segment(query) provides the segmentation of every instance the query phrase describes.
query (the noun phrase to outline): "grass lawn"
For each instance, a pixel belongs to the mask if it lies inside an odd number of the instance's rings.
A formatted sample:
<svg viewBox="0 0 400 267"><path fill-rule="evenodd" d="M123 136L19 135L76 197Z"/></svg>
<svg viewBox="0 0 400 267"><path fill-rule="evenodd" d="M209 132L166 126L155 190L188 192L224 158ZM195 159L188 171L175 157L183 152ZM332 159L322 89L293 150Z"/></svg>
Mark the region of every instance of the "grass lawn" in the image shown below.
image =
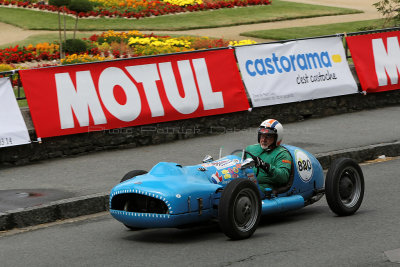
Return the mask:
<svg viewBox="0 0 400 267"><path fill-rule="evenodd" d="M184 30L202 28L209 28L274 21L323 16L344 14L361 13L358 10L288 2L277 0L273 0L272 5L260 6L253 6L237 8L229 8L197 12L151 17L137 20L135 19L113 18L83 19L79 19L78 29L81 31L86 31L125 30ZM58 30L58 21L57 14L36 11L19 8L12 8L0 7L0 21L25 29L36 30ZM67 30L73 30L74 26L74 17L67 17Z"/></svg>
<svg viewBox="0 0 400 267"><path fill-rule="evenodd" d="M370 20L351 22L320 25L313 26L299 27L284 28L280 29L264 30L246 32L240 34L243 36L253 37L257 38L277 40L286 40L303 38L310 37L329 35L340 33L346 33L362 31L366 30L366 28L375 26L380 29L383 24L384 19L378 19L374 20Z"/></svg>
<svg viewBox="0 0 400 267"><path fill-rule="evenodd" d="M21 99L23 100L17 100L19 107L24 107L28 106L27 101L26 99ZM25 97L24 89L21 86L19 97ZM18 90L16 89L14 89L14 93L16 98L18 97Z"/></svg>

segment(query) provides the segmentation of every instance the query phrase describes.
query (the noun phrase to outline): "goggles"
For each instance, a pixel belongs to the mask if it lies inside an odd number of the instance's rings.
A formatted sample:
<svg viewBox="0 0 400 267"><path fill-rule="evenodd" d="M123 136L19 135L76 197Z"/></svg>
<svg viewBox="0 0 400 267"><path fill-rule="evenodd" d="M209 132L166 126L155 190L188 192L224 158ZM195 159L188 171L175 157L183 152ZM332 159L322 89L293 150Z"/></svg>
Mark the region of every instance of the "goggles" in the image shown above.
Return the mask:
<svg viewBox="0 0 400 267"><path fill-rule="evenodd" d="M271 127L264 128L266 127L260 127L258 131L261 134L268 134L272 135L277 134L277 133L276 129L270 128Z"/></svg>

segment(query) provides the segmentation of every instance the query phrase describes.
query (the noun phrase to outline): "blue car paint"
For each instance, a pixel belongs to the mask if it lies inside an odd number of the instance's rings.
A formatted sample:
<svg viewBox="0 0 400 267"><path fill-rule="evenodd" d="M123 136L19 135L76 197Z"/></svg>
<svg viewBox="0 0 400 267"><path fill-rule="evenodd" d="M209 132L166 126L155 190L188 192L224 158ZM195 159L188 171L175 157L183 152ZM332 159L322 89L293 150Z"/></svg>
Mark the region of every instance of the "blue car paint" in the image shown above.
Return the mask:
<svg viewBox="0 0 400 267"><path fill-rule="evenodd" d="M208 220L217 217L220 192L232 179L241 178L254 179L254 173L252 169L240 169L241 158L230 155L215 161L191 166L182 166L176 163L159 162L147 174L141 175L117 185L110 192L110 213L116 219L129 226L145 228L164 227L175 227L186 224ZM284 212L304 207L305 201L313 196L315 190L323 188L324 180L322 167L316 158L310 153L298 147L283 145L292 154L293 162L294 179L291 188L286 192L268 199L264 198L262 202L262 215ZM120 194L139 194L162 200L168 206L168 214L158 214L122 211L113 209L112 202L113 197Z"/></svg>
<svg viewBox="0 0 400 267"><path fill-rule="evenodd" d="M290 153L293 159L294 175L294 181L292 185L290 190L283 194L278 195L281 196L296 194L300 194L305 199L311 197L314 190L323 188L324 184L324 179L323 170L321 165L317 159L310 153L303 149L294 146L284 145L284 146ZM306 165L308 159L312 166L308 165L307 170L304 170L304 161L306 161ZM306 158L302 158L303 154L304 154ZM299 166L301 163L302 167Z"/></svg>
<svg viewBox="0 0 400 267"><path fill-rule="evenodd" d="M263 199L262 202L261 213L264 215L278 213L287 212L285 211L295 210L304 207L304 198L300 195L292 195L294 196L279 197L268 199Z"/></svg>
<svg viewBox="0 0 400 267"><path fill-rule="evenodd" d="M144 228L155 228L176 227L182 225L200 222L205 221L212 219L215 215L211 209L203 210L201 217L197 212L190 212L177 215L163 214L140 213L110 210L112 216L119 221L125 224L133 227Z"/></svg>

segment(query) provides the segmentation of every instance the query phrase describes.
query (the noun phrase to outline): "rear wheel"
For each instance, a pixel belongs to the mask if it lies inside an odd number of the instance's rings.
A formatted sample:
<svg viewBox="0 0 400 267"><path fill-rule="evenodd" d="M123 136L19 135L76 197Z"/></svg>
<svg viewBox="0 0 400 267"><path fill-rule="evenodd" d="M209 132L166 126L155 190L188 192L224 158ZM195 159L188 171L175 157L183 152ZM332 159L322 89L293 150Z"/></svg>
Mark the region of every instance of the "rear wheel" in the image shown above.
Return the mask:
<svg viewBox="0 0 400 267"><path fill-rule="evenodd" d="M261 201L259 191L256 184L249 180L240 178L231 181L225 188L222 193L221 198L219 203L218 214L219 223L222 230L228 237L235 240L248 238L253 234L257 227L260 220L261 212Z"/></svg>
<svg viewBox="0 0 400 267"><path fill-rule="evenodd" d="M354 214L359 208L362 202L364 193L364 179L362 171L359 165L354 160L347 158L341 158L334 161L331 165L326 176L325 187L326 199L331 210L339 216L346 216Z"/></svg>

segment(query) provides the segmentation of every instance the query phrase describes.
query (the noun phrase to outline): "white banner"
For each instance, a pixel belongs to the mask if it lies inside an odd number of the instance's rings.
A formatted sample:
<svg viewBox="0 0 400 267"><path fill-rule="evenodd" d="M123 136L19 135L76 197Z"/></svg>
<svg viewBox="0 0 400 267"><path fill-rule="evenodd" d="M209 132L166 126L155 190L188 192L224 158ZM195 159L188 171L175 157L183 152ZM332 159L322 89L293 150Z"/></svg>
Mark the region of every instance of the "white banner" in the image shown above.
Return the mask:
<svg viewBox="0 0 400 267"><path fill-rule="evenodd" d="M10 82L9 78L0 78L0 148L5 147L26 144L31 143L28 131L17 102Z"/></svg>
<svg viewBox="0 0 400 267"><path fill-rule="evenodd" d="M326 38L294 41L283 43L277 43L247 46L235 47L236 54L243 80L246 86L254 107L309 100L334 96L357 93L358 92L357 85L352 75L346 59L341 37L330 37Z"/></svg>

